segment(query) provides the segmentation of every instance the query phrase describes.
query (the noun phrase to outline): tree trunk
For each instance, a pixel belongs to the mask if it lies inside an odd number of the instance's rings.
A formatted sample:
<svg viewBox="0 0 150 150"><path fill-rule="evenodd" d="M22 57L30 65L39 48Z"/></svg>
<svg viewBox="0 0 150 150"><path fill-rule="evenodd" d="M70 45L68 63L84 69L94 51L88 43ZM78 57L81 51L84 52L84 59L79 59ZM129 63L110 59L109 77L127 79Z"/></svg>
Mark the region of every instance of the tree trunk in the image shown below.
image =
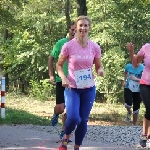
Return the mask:
<svg viewBox="0 0 150 150"><path fill-rule="evenodd" d="M77 9L77 14L78 16L83 15L87 16L87 11L86 0L77 0L77 2L79 6Z"/></svg>
<svg viewBox="0 0 150 150"><path fill-rule="evenodd" d="M65 8L66 22L67 28L67 32L70 28L71 21L70 16L70 12L69 14L70 10L70 1L68 0L66 0Z"/></svg>

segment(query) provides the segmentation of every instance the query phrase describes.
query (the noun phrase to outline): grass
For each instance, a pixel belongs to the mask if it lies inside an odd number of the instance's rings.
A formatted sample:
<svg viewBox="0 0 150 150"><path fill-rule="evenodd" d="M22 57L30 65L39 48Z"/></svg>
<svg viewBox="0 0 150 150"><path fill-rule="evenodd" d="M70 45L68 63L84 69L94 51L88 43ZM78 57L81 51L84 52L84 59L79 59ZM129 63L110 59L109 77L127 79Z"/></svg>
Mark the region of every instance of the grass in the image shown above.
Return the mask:
<svg viewBox="0 0 150 150"><path fill-rule="evenodd" d="M48 101L42 102L33 98L30 98L25 96L19 95L15 95L7 94L5 102L5 119L1 118L0 119L0 124L28 124L39 125L48 126L50 122L51 121L49 121L53 114L53 109L55 105L55 101ZM128 125L130 124L125 122L126 111L123 104L114 104L98 103L94 103L94 105L90 115L88 124L93 125L109 125L107 126L116 125ZM138 122L138 126L142 124L142 119L144 112L144 108L142 103L141 107L140 114ZM61 123L61 116L59 122Z"/></svg>

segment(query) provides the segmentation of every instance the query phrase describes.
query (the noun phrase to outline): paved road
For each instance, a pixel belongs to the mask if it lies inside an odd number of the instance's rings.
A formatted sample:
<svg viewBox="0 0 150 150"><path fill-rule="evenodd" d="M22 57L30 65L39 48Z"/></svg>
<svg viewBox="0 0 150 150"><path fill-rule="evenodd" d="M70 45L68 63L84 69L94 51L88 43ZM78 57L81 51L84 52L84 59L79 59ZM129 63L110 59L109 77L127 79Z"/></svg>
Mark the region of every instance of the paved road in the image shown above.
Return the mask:
<svg viewBox="0 0 150 150"><path fill-rule="evenodd" d="M58 134L60 130L60 127L50 127L52 126L47 127L28 125L14 125L10 126L4 125L2 126L0 126L0 150L58 150L58 146L60 142L59 143L59 138ZM84 140L83 145L80 149L83 150L135 150L136 148L125 147L121 146L116 146L112 144L109 143L105 143L101 141L93 141L91 140L86 137ZM73 142L68 145L68 150L73 150L73 143L75 142ZM74 141L74 137L72 136L73 141Z"/></svg>

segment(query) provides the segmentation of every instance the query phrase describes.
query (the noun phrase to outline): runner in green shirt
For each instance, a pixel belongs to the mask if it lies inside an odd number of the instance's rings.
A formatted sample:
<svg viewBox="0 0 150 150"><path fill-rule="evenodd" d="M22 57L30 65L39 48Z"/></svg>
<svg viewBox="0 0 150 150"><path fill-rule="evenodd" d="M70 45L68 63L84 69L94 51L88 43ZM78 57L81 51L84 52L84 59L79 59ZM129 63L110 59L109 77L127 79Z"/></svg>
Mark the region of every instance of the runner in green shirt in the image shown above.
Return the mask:
<svg viewBox="0 0 150 150"><path fill-rule="evenodd" d="M60 39L56 44L53 49L51 53L51 55L54 59L58 60L59 55L62 47L67 41L68 43L68 38L62 38L64 39ZM68 69L67 62L65 62L63 68L63 72L64 70L66 77L68 73ZM56 74L55 80L57 81L55 82L61 82L61 78Z"/></svg>
<svg viewBox="0 0 150 150"><path fill-rule="evenodd" d="M54 108L54 112L53 116L51 120L51 124L52 126L56 126L58 122L59 114L62 114L64 111L65 107L64 92L65 88L62 86L62 82L60 77L59 77L57 73L56 72L56 76L54 79L54 60L58 61L57 60L61 51L63 45L67 42L73 39L75 34L75 30L74 23L72 23L69 30L68 37L66 38L61 39L56 42L55 46L54 46L50 56L49 57L48 62L48 66L50 81L50 83L54 85L56 84L56 106ZM63 117L62 121L63 123L62 130L60 134L60 135L61 140L64 134L64 127L66 118L66 114L64 114ZM65 62L63 68L63 70L66 76L67 76L68 72L68 69L67 62Z"/></svg>

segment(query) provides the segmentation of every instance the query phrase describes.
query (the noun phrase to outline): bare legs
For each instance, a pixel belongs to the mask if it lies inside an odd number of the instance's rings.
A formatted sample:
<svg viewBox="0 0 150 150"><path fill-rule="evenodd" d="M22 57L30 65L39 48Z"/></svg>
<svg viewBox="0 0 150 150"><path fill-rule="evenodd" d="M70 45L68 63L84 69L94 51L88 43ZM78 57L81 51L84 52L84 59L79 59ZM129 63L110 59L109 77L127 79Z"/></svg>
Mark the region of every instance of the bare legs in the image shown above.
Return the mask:
<svg viewBox="0 0 150 150"><path fill-rule="evenodd" d="M65 125L66 117L66 113L65 113L62 118L62 123L63 123L62 127L62 131L66 130L65 129Z"/></svg>
<svg viewBox="0 0 150 150"><path fill-rule="evenodd" d="M132 113L131 108L127 107L126 108L128 113L131 114Z"/></svg>
<svg viewBox="0 0 150 150"><path fill-rule="evenodd" d="M137 122L139 114L133 114L133 125L137 125Z"/></svg>
<svg viewBox="0 0 150 150"><path fill-rule="evenodd" d="M146 135L150 136L150 120L147 120L144 116L143 121L143 134Z"/></svg>
<svg viewBox="0 0 150 150"><path fill-rule="evenodd" d="M56 106L54 108L54 113L58 115L63 113L64 111L64 107L65 109L64 104L64 103L60 104L56 104Z"/></svg>

